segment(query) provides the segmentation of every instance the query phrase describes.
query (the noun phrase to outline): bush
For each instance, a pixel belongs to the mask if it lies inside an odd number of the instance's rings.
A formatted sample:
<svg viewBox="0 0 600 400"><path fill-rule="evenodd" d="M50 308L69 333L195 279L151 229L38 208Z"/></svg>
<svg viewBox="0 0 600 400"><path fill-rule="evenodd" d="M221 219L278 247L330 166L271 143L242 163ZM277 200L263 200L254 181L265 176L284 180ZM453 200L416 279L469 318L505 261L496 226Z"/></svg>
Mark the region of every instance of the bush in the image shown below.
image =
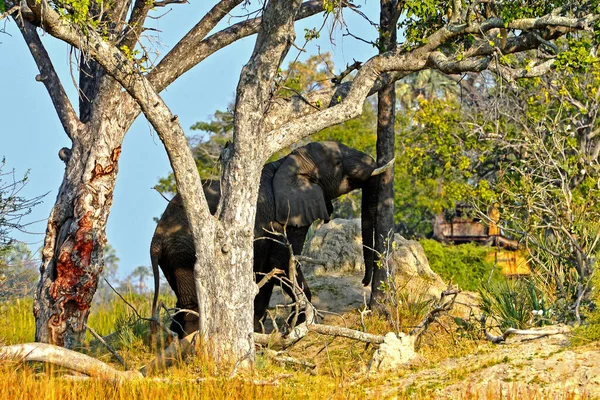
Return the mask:
<svg viewBox="0 0 600 400"><path fill-rule="evenodd" d="M446 245L431 239L420 240L432 270L442 277L443 280L447 282L451 280L459 286L462 290L475 291L480 287L482 283L494 281L503 281L504 278L499 270L494 267L493 263L487 260L488 254L490 254L491 248L472 243L457 245Z"/></svg>

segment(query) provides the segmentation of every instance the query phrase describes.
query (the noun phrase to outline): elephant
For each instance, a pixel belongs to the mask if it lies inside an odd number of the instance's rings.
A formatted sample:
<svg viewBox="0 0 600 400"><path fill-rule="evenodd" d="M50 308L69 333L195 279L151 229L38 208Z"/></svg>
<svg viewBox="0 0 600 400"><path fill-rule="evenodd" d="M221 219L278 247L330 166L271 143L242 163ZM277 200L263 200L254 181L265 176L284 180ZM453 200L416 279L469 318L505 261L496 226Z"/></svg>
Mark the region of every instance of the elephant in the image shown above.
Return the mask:
<svg viewBox="0 0 600 400"><path fill-rule="evenodd" d="M361 217L365 268L364 285L370 284L374 263L373 244L375 215L377 204L378 175L390 167L392 163L377 169L374 159L369 155L340 143L327 141L310 143L294 150L288 155L263 167L260 183L254 230L254 270L257 283L267 273L277 267L288 273L289 251L286 247L271 240L259 240L270 235L268 231L283 232L284 228L294 254L300 254L309 226L318 219L328 222L333 209L332 200L357 188L363 189ZM155 312L158 292L158 265L177 296L177 308L197 311L198 307L193 270L195 259L194 243L180 196L176 194L167 206L157 225L150 247L151 262L155 281L155 292L153 304L153 316ZM275 283L272 278L259 291L254 300L255 329L258 329L260 320L266 312ZM169 329L182 337L198 329L198 317L192 313L177 313ZM208 180L202 183L211 214L215 214L220 198L220 181ZM297 272L297 282L310 302L311 293L299 266ZM284 286L287 294L294 298L290 288Z"/></svg>

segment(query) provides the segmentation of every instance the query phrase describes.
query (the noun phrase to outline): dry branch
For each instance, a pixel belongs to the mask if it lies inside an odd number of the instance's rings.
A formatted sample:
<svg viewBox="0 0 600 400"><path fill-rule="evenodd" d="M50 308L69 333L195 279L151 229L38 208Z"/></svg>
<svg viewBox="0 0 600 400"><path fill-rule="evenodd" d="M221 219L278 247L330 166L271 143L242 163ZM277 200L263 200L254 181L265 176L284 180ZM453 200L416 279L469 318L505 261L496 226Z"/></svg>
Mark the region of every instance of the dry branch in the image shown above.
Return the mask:
<svg viewBox="0 0 600 400"><path fill-rule="evenodd" d="M24 19L16 24L20 30L26 42L40 73L35 79L44 84L53 104L63 128L70 139L76 135L81 125L80 121L54 68L53 64L39 36L36 31L36 26ZM16 9L15 5L12 10Z"/></svg>
<svg viewBox="0 0 600 400"><path fill-rule="evenodd" d="M265 275L257 285L258 289L262 288L266 283L276 275L282 275L286 272L282 270L277 268L275 268Z"/></svg>
<svg viewBox="0 0 600 400"><path fill-rule="evenodd" d="M299 360L295 358L286 355L282 355L282 353L268 349L263 350L263 354L272 359L278 362L282 362L283 363L296 365L312 369L316 368L315 364L307 361Z"/></svg>
<svg viewBox="0 0 600 400"><path fill-rule="evenodd" d="M126 363L122 357L117 353L115 349L114 349L106 342L102 336L101 336L93 329L86 324L86 327L93 336L110 351L113 355L123 366L127 371L128 367Z"/></svg>
<svg viewBox="0 0 600 400"><path fill-rule="evenodd" d="M61 347L43 343L26 343L21 344L6 346L0 348L0 359L5 361L10 360L22 362L29 361L34 361L48 363L66 368L93 377L117 381L136 379L144 377L139 371L122 371L115 369L107 364L87 355Z"/></svg>
<svg viewBox="0 0 600 400"><path fill-rule="evenodd" d="M503 334L499 336L495 336L486 331L484 332L486 340L496 344L504 342L509 336L514 335L518 335L535 336L534 340L535 339L553 335L562 334L568 333L568 330L564 329L546 330L523 330L512 328L508 328Z"/></svg>
<svg viewBox="0 0 600 400"><path fill-rule="evenodd" d="M430 311L423 321L416 326L410 333L409 335L418 337L425 333L429 325L436 320L437 316L442 313L450 311L453 307L457 296L460 292L459 288L450 286L440 294L440 298L437 303L435 307Z"/></svg>

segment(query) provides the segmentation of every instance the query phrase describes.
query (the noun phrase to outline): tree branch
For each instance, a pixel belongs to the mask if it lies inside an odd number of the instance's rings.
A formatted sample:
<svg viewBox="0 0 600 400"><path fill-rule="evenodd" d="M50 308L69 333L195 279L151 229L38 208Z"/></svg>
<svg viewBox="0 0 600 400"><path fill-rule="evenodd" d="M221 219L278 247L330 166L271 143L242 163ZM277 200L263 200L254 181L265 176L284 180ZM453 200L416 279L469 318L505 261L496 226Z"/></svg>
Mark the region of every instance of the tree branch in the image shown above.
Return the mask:
<svg viewBox="0 0 600 400"><path fill-rule="evenodd" d="M216 6L193 28L187 33L169 53L165 56L148 76L150 83L160 92L183 74L212 54L221 49L240 39L257 33L262 21L261 17L256 18L235 24L223 30L205 38L209 31L232 9L243 0L227 0L223 5L222 1ZM322 0L311 0L303 3L297 15L296 20L303 19L323 11Z"/></svg>
<svg viewBox="0 0 600 400"><path fill-rule="evenodd" d="M471 49L466 51L460 61L437 50L444 43L465 34L480 34L496 28L504 28L504 22L498 18L492 18L477 24L443 27L428 37L426 45L409 52L401 48L373 57L362 66L353 81L306 95L302 99L298 96L275 102L270 108L264 124L265 130L269 132L269 151L275 152L294 143L300 139L332 125L336 124L360 114L363 101L382 87L411 73L429 67L435 68L449 74L469 71L478 72L488 67L496 48L489 44L489 40L480 40ZM572 18L549 15L541 17L537 23L530 19L513 21L511 26L514 30L518 27L531 29L562 27L566 29L543 29L543 31L529 32L508 39L502 53L511 54L537 48L544 41L553 40L565 34L571 29L584 29L599 17L594 14L583 18ZM543 74L548 65L544 63L532 71L515 74L516 79L522 76L531 76L535 73ZM329 104L329 108L318 110L315 104ZM370 86L366 90L357 88L362 85ZM351 105L354 101L358 102L361 106ZM347 100L351 96L352 100Z"/></svg>
<svg viewBox="0 0 600 400"><path fill-rule="evenodd" d="M82 126L53 66L52 62L47 52L36 31L36 27L28 21L23 19L17 24L40 72L36 79L44 84L49 94L60 121L67 135L71 140Z"/></svg>
<svg viewBox="0 0 600 400"><path fill-rule="evenodd" d="M133 49L143 30L143 26L148 13L153 7L153 2L145 0L136 0L133 7L128 23L125 28L123 36L118 45L119 49L123 46Z"/></svg>
<svg viewBox="0 0 600 400"><path fill-rule="evenodd" d="M193 157L183 130L177 116L173 114L149 82L137 71L136 67L118 48L106 41L97 33L91 30L83 34L62 17L44 0L30 0L27 5L32 11L43 29L50 34L82 50L102 66L106 72L119 82L122 86L136 101L164 144L174 171L179 191L185 204L186 214L190 222L194 238L199 238L206 247L206 251L202 252L203 257L211 257L214 253L211 248L214 244L211 239L215 228L214 219L210 213Z"/></svg>

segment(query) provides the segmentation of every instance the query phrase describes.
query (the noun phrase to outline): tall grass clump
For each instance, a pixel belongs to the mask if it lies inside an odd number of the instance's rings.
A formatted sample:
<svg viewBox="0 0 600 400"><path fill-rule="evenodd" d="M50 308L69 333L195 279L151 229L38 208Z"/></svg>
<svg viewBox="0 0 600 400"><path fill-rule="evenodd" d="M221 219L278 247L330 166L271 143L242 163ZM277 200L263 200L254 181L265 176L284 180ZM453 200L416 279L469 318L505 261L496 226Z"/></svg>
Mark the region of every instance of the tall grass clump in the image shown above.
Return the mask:
<svg viewBox="0 0 600 400"><path fill-rule="evenodd" d="M534 285L534 281L526 279L518 280L506 280L482 285L479 290L481 298L481 310L495 322L497 327L503 331L509 328L523 329L546 324L552 321L552 311L543 293Z"/></svg>
<svg viewBox="0 0 600 400"><path fill-rule="evenodd" d="M0 342L4 344L12 344L28 342L33 342L35 333L35 320L33 314L33 298L17 298L12 300L8 300L0 303L0 317L4 323L0 324Z"/></svg>

